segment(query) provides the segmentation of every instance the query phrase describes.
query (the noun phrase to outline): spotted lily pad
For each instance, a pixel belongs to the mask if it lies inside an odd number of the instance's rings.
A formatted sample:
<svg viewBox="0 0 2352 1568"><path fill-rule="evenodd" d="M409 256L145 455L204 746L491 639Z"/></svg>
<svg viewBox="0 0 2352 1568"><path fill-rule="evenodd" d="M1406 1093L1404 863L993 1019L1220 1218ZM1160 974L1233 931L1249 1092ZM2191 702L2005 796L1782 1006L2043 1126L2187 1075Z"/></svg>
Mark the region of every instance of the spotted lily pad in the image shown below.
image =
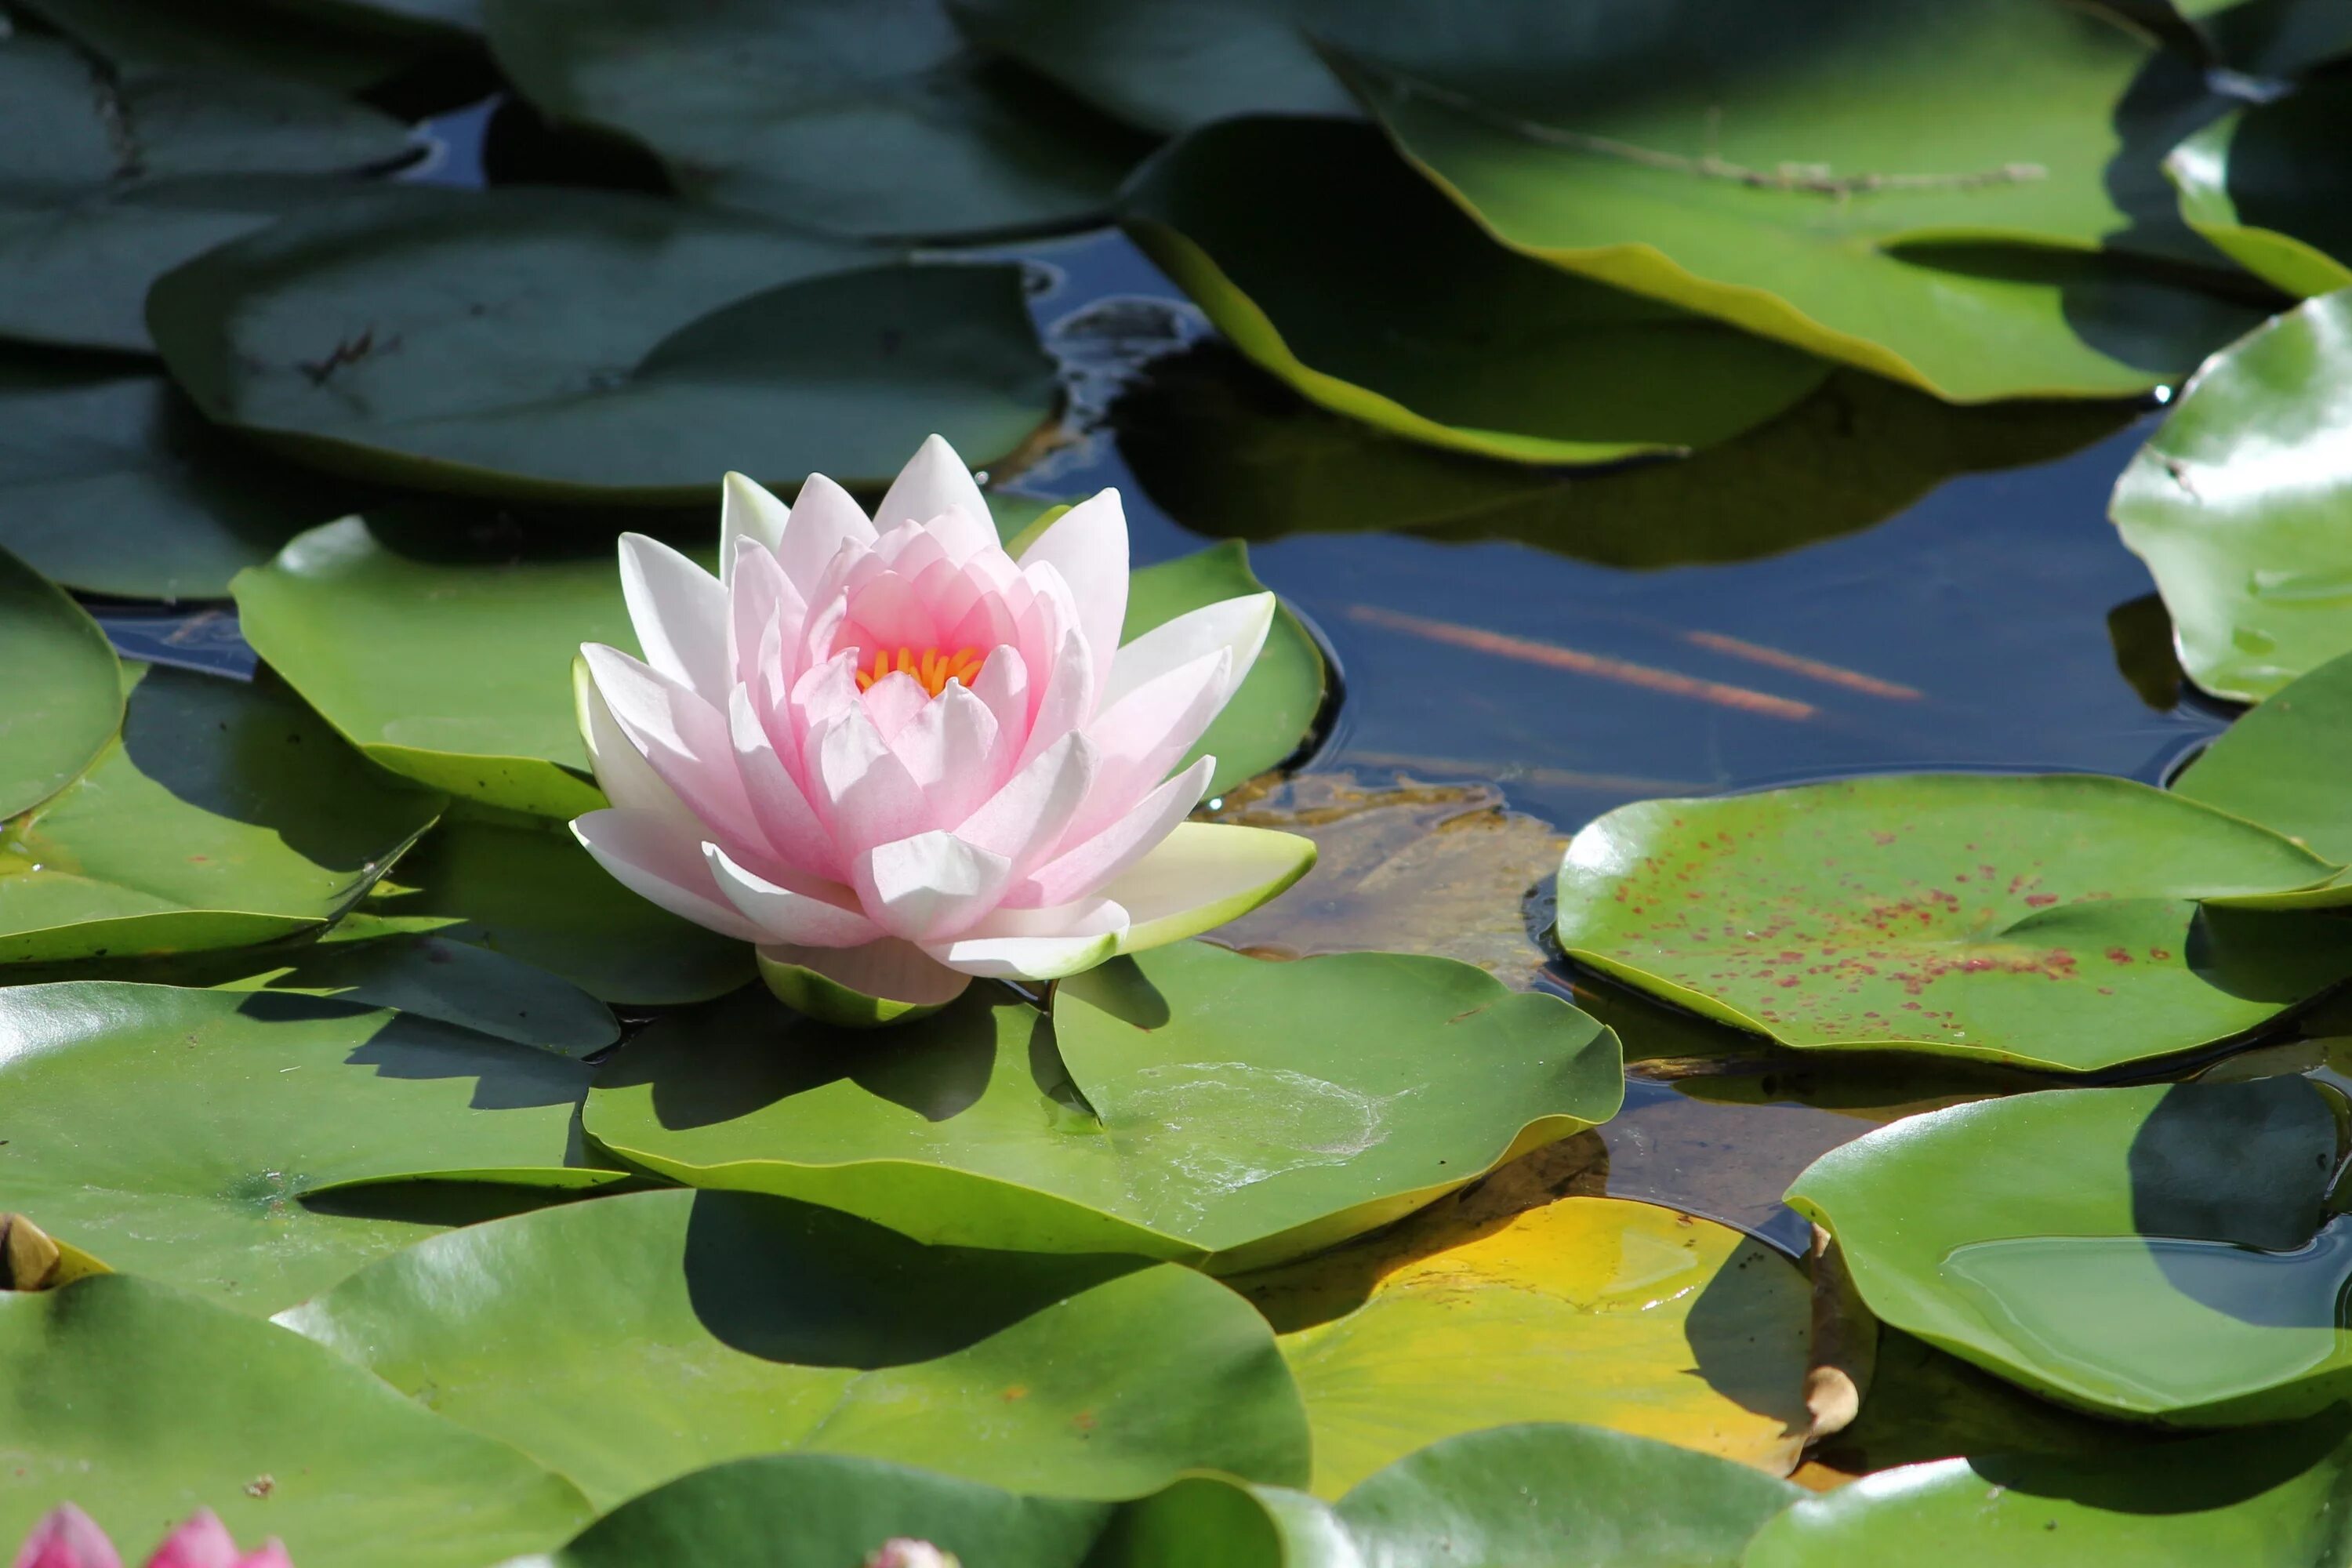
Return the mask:
<svg viewBox="0 0 2352 1568"><path fill-rule="evenodd" d="M2198 910L2196 898L2298 888L2324 879L2333 866L2273 832L2142 784L2106 777L1929 774L1854 780L1717 799L1648 801L1612 811L1572 839L1559 879L1559 938L1571 957L1660 997L1799 1048L1901 1048L2079 1073L2160 1057L2247 1031L2352 973L2352 930L2327 917Z"/></svg>
<svg viewBox="0 0 2352 1568"><path fill-rule="evenodd" d="M1447 1200L1381 1237L1315 1258L1234 1279L1285 1332L1281 1346L1297 1378L1315 1437L1314 1492L1333 1499L1406 1453L1437 1439L1514 1421L1578 1421L1675 1443L1781 1476L1794 1465L1808 1426L1803 1394L1809 1359L1811 1286L1781 1255L1727 1226L1639 1202L1576 1195L1517 1206L1505 1173L1489 1188Z"/></svg>
<svg viewBox="0 0 2352 1568"><path fill-rule="evenodd" d="M1056 387L1024 308L1019 268L1006 264L911 264L886 252L813 238L762 219L609 192L519 187L490 194L412 185L299 212L267 230L215 249L159 279L149 298L149 323L173 374L210 418L253 433L299 459L367 479L508 498L662 505L712 500L723 472L756 461L755 478L793 479L820 468L845 483L881 481L932 431L983 463L1013 450L1051 413Z"/></svg>
<svg viewBox="0 0 2352 1568"><path fill-rule="evenodd" d="M477 1568L488 1558L555 1543L592 1515L577 1489L511 1449L435 1415L320 1346L149 1279L102 1274L49 1292L0 1294L0 1409L11 1431L9 1465L0 1468L0 1538L20 1541L50 1508L71 1500L119 1541L143 1552L173 1522L209 1508L248 1543L277 1536L299 1560L326 1568Z"/></svg>
<svg viewBox="0 0 2352 1568"><path fill-rule="evenodd" d="M1321 405L1416 439L1483 455L1547 464L1590 464L1709 445L1767 419L1816 387L1829 369L1825 362L1675 308L1583 279L1496 246L1468 217L1388 154L1375 131L1354 121L1267 117L1221 121L1193 132L1148 163L1120 199L1121 225L1245 354Z"/></svg>
<svg viewBox="0 0 2352 1568"><path fill-rule="evenodd" d="M520 92L551 119L619 132L653 148L688 196L771 213L806 229L856 235L950 237L1072 225L1097 215L1148 142L973 47L937 0L809 0L782 7L757 0L725 0L683 11L649 0L495 0L487 12L489 46Z"/></svg>
<svg viewBox="0 0 2352 1568"><path fill-rule="evenodd" d="M0 820L21 815L67 788L111 742L123 712L122 674L113 649L97 624L66 595L13 555L0 550L0 668L7 672L0 689Z"/></svg>
<svg viewBox="0 0 2352 1568"><path fill-rule="evenodd" d="M350 909L436 815L443 800L381 772L344 745L314 714L279 689L162 668L144 668L130 694L121 734L79 781L0 834L0 964L174 953L241 946L316 931Z"/></svg>
<svg viewBox="0 0 2352 1568"><path fill-rule="evenodd" d="M2110 510L2126 544L2147 562L2173 621L2183 667L2195 683L2221 696L2250 700L2264 698L2324 661L2352 649L2352 544L2341 524L2352 482L2336 459L2352 430L2352 289L2315 299L2279 316L2214 357L2184 388L2169 415L2117 481Z"/></svg>
<svg viewBox="0 0 2352 1568"><path fill-rule="evenodd" d="M279 1321L355 1358L445 1415L519 1447L573 1479L603 1507L712 1462L778 1450L864 1454L1051 1495L1118 1499L1150 1491L1194 1467L1284 1483L1305 1479L1308 1437L1297 1394L1265 1324L1234 1293L1190 1270L1112 1258L1018 1255L929 1247L841 1213L751 1194L666 1192L571 1204L430 1240L369 1268Z"/></svg>
<svg viewBox="0 0 2352 1568"><path fill-rule="evenodd" d="M167 1281L248 1311L273 1312L449 1222L452 1213L508 1213L615 1178L570 1160L571 1121L589 1069L558 1056L409 1016L307 996L93 982L9 987L0 1000L0 1192L37 1223L122 1269ZM330 1187L426 1175L452 1191L376 1194L377 1202L320 1197Z"/></svg>
<svg viewBox="0 0 2352 1568"><path fill-rule="evenodd" d="M583 1120L590 1137L625 1161L688 1184L772 1193L847 1210L928 1241L1045 1251L1124 1251L1234 1270L1303 1255L1412 1212L1512 1156L1608 1118L1622 1096L1615 1037L1552 996L1511 994L1482 971L1444 960L1361 953L1270 964L1191 942L1124 959L1059 985L1051 1020L999 988L977 987L943 1012L877 1037L796 1020L759 994L657 1022L602 1068Z"/></svg>
<svg viewBox="0 0 2352 1568"><path fill-rule="evenodd" d="M2333 78L2315 82L2274 101L2242 108L2202 129L2169 154L2165 168L2179 188L2183 219L2248 269L2289 293L2312 297L2352 285L2352 180L2325 151L2339 142L2347 112L2352 114L2352 85Z"/></svg>
<svg viewBox="0 0 2352 1568"><path fill-rule="evenodd" d="M1830 1152L1797 1179L1788 1201L1836 1235L1862 1297L1876 1317L2042 1394L2093 1411L2180 1425L2231 1425L2310 1414L2352 1392L2352 1338L2338 1325L2337 1302L2352 1266L2352 1231L2327 1211L2344 1106L2333 1092L2298 1076L2256 1080L2041 1092L1963 1106L1909 1119Z"/></svg>

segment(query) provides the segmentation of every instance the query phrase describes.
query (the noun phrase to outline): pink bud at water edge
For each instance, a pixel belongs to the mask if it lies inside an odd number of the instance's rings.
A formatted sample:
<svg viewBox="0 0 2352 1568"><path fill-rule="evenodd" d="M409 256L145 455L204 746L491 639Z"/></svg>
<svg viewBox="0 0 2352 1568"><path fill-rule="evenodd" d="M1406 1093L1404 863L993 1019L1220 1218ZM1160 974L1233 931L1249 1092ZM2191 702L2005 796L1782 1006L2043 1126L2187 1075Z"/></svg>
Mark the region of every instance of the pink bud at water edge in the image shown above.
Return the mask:
<svg viewBox="0 0 2352 1568"><path fill-rule="evenodd" d="M53 1510L37 1522L14 1559L13 1568L121 1568L120 1558L107 1535L89 1517L71 1503L65 1503Z"/></svg>
<svg viewBox="0 0 2352 1568"><path fill-rule="evenodd" d="M291 1568L282 1545L273 1539L250 1554L241 1554L228 1529L210 1510L201 1510L170 1534L149 1561L146 1568Z"/></svg>
<svg viewBox="0 0 2352 1568"><path fill-rule="evenodd" d="M757 945L772 985L797 1006L847 994L916 1009L943 1005L977 976L1045 982L1220 925L1277 894L1313 864L1309 840L1261 829L1186 821L1212 779L1213 758L1181 764L1247 676L1276 615L1270 593L1204 605L1121 644L1129 595L1129 534L1117 491L1100 491L1046 525L1015 559L1001 543L982 494L954 451L935 436L909 461L872 517L830 479L811 476L791 508L740 474L725 480L719 576L646 535L621 539L621 578L643 660L604 645L584 646L577 708L593 769L611 805L572 824L583 845L617 880L677 915Z"/></svg>
<svg viewBox="0 0 2352 1568"><path fill-rule="evenodd" d="M886 1542L866 1559L863 1568L961 1568L960 1559L929 1542L907 1538L896 1538Z"/></svg>

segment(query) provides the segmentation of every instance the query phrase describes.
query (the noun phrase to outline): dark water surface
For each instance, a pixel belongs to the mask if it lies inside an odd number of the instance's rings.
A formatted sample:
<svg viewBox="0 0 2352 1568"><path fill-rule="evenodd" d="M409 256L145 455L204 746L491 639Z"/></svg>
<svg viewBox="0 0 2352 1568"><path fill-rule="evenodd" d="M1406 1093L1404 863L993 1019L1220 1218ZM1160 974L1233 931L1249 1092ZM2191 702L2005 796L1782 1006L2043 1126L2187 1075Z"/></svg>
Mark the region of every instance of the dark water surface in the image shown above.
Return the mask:
<svg viewBox="0 0 2352 1568"><path fill-rule="evenodd" d="M1378 439L1312 410L1224 351L1178 290L1115 231L1007 249L1038 265L1034 312L1074 386L1067 439L1014 479L1014 489L1058 498L1120 489L1139 565L1200 549L1204 534L1251 536L1255 570L1318 628L1344 677L1345 701L1312 767L1360 780L1498 785L1504 803L1568 833L1616 805L1650 795L1748 789L1854 773L1937 768L2097 771L2154 782L2227 723L2227 713L2182 696L2150 578L2105 519L2107 490L2155 417L2109 410L1953 411L1858 377L1840 377L1796 414L1818 437L1738 444L1688 463L1570 479L1454 458ZM1777 1198L1805 1163L1895 1114L2020 1086L2023 1077L1811 1059L1572 978L1556 965L1547 975L1624 1035L1633 1062L1626 1112L1605 1129L1609 1191L1707 1214L1801 1251L1806 1228ZM126 654L242 675L253 666L230 612L98 608ZM488 104L432 122L433 152L409 177L479 184ZM1527 890L1541 920L1540 868L1528 868Z"/></svg>

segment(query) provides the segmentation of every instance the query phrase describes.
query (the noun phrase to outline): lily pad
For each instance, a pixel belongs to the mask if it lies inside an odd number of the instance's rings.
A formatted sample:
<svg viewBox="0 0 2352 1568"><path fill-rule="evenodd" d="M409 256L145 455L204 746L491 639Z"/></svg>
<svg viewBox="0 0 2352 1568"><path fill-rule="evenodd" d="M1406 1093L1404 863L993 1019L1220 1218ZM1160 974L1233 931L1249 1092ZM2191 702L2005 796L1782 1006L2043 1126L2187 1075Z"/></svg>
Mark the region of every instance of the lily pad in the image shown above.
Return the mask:
<svg viewBox="0 0 2352 1568"><path fill-rule="evenodd" d="M943 1012L881 1037L801 1023L757 994L655 1024L602 1068L583 1120L590 1137L627 1162L689 1184L772 1193L845 1209L927 1241L1044 1251L1124 1251L1234 1270L1297 1258L1411 1213L1512 1156L1607 1119L1622 1096L1615 1037L1550 995L1512 994L1484 972L1444 960L1360 953L1271 964L1192 942L1141 953L1061 984L1051 1020L1002 991L976 987Z"/></svg>
<svg viewBox="0 0 2352 1568"><path fill-rule="evenodd" d="M618 1177L570 1158L571 1123L590 1069L553 1055L408 1016L312 997L107 982L16 986L0 992L8 1049L0 1061L0 1191L36 1222L122 1269L155 1278L250 1312L273 1312L439 1227L460 1202L478 1214L513 1213ZM430 1175L450 1191L385 1193L370 1205L328 1189Z"/></svg>
<svg viewBox="0 0 2352 1568"><path fill-rule="evenodd" d="M2047 1396L2101 1413L2179 1425L2230 1425L2307 1415L2352 1392L2352 1342L2337 1325L2336 1302L2352 1263L2352 1232L2326 1210L2343 1106L2329 1089L2294 1076L2251 1081L2037 1092L1915 1117L1830 1152L1797 1179L1788 1201L1836 1235L1864 1300L1879 1319Z"/></svg>
<svg viewBox="0 0 2352 1568"><path fill-rule="evenodd" d="M2328 1560L2341 1549L2341 1515L2352 1492L2352 1419L2338 1410L2289 1426L2159 1447L2113 1458L2004 1456L1957 1459L1893 1470L1823 1496L1802 1500L1761 1527L1742 1561L1744 1568L1794 1568L1836 1563L1883 1564L1890 1567L1994 1561L2016 1568L2071 1568L2083 1563L2131 1563L2137 1568L2201 1568L2219 1563L2244 1568L2294 1568Z"/></svg>
<svg viewBox="0 0 2352 1568"><path fill-rule="evenodd" d="M808 229L857 236L956 237L1074 226L1097 216L1148 142L970 45L939 0L825 0L779 6L758 0L726 0L684 12L650 0L496 0L486 8L489 46L522 95L549 118L629 135L660 155L676 185L689 197L770 213Z"/></svg>
<svg viewBox="0 0 2352 1568"><path fill-rule="evenodd" d="M742 1194L669 1192L571 1204L430 1240L369 1268L278 1321L356 1359L445 1415L519 1447L571 1478L604 1508L709 1463L781 1450L865 1454L1033 1492L1107 1500L1147 1493L1195 1467L1283 1483L1306 1478L1308 1437L1297 1394L1265 1324L1234 1293L1190 1270L1107 1257L1043 1257L928 1247L859 1219L790 1201Z"/></svg>
<svg viewBox="0 0 2352 1568"><path fill-rule="evenodd" d="M495 539L487 552L435 531L432 518L414 512L344 521L298 537L270 565L241 574L235 584L244 631L257 651L362 751L383 766L459 797L547 817L571 817L605 804L586 774L569 671L583 641L636 649L611 547L602 539L546 542L524 557ZM1325 701L1326 668L1311 636L1289 613L1279 614L1253 672L1195 749L1219 758L1213 792L1277 765L1297 751ZM1132 574L1124 636L1129 638L1195 607L1262 590L1240 546L1223 545Z"/></svg>
<svg viewBox="0 0 2352 1568"><path fill-rule="evenodd" d="M314 1343L151 1280L102 1274L49 1292L0 1294L0 1406L11 1433L11 1463L0 1471L0 1536L18 1541L49 1508L70 1500L121 1542L145 1543L199 1509L212 1509L241 1540L281 1539L296 1560L327 1568L477 1568L488 1559L556 1543L592 1515L577 1489L510 1448L441 1419Z"/></svg>
<svg viewBox="0 0 2352 1568"><path fill-rule="evenodd" d="M2332 862L2352 865L2352 805L2341 786L2352 763L2352 653L2328 660L2271 696L2223 731L2171 785L2175 793L2284 834Z"/></svg>
<svg viewBox="0 0 2352 1568"><path fill-rule="evenodd" d="M443 800L381 772L343 745L315 714L280 690L166 668L137 669L119 737L78 782L0 835L0 964L152 955L236 947L319 931L348 910L437 814Z"/></svg>
<svg viewBox="0 0 2352 1568"><path fill-rule="evenodd" d="M413 62L420 51L416 41L335 25L322 11L266 0L211 0L197 16L165 0L22 0L22 7L98 55L118 70L159 68L231 72L292 79L331 91L351 92L376 84Z"/></svg>
<svg viewBox="0 0 2352 1568"><path fill-rule="evenodd" d="M123 714L123 677L117 657L100 626L70 598L15 556L0 550L0 667L7 675L0 689L0 820L21 815L67 788L111 742Z"/></svg>
<svg viewBox="0 0 2352 1568"><path fill-rule="evenodd" d="M2018 396L2125 396L2177 376L2257 317L2247 310L2095 251L2103 241L2179 261L2196 254L2157 181L2137 177L2138 143L2178 141L2205 101L2192 70L2167 60L2118 24L2036 0L1859 6L1832 1L1764 13L1713 1L1675 7L1675 25L1640 29L1634 41L1671 37L1676 54L1664 81L1617 57L1613 34L1567 10L1548 34L1465 29L1475 45L1509 40L1494 58L1465 46L1431 63L1368 47L1349 76L1404 155L1505 244L1552 264L1967 403Z"/></svg>
<svg viewBox="0 0 2352 1568"><path fill-rule="evenodd" d="M1330 1499L1429 1442L1507 1423L1577 1421L1677 1444L1780 1476L1794 1466L1808 1426L1804 1398L1811 1316L1811 1286L1781 1255L1727 1226L1636 1201L1538 1194L1527 1207L1484 1188L1444 1202L1381 1237L1331 1254L1233 1280L1278 1327L1314 1431L1314 1492Z"/></svg>
<svg viewBox="0 0 2352 1568"><path fill-rule="evenodd" d="M1054 368L1034 340L1016 266L899 262L889 253L808 237L762 219L614 193L530 187L486 193L406 186L297 213L268 230L215 249L159 279L149 298L149 324L174 376L210 418L252 432L302 460L373 479L511 498L657 505L710 501L724 471L754 464L770 479L823 469L845 483L881 482L932 431L984 462L1013 450L1053 409Z"/></svg>
<svg viewBox="0 0 2352 1568"><path fill-rule="evenodd" d="M0 543L54 581L83 592L133 598L222 598L236 571L269 560L294 533L350 510L347 496L302 472L265 461L211 428L163 376L121 363L0 352Z"/></svg>
<svg viewBox="0 0 2352 1568"><path fill-rule="evenodd" d="M2322 880L2334 868L2279 835L2143 784L2095 775L1924 774L1861 779L1714 799L1642 802L1610 813L1572 839L1559 879L1559 937L1570 956L1654 995L1798 1048L1903 1049L2077 1073L2155 1058L2245 1032L2352 973L2352 928L2327 916L2198 910L2196 898L2297 888Z"/></svg>
<svg viewBox="0 0 2352 1568"><path fill-rule="evenodd" d="M1662 303L1586 280L1496 246L1466 216L1392 159L1375 131L1358 122L1271 117L1224 121L1196 131L1152 160L1121 197L1120 224L1246 355L1319 405L1401 435L1469 452L1538 464L1590 464L1711 445L1768 419L1816 387L1830 368L1823 361Z"/></svg>
<svg viewBox="0 0 2352 1568"><path fill-rule="evenodd" d="M399 866L395 884L380 885L372 909L396 919L441 921L434 935L453 944L467 944L562 977L607 1002L663 1005L705 1001L725 994L755 978L751 948L678 918L625 889L592 860L562 823L530 818L499 821L483 814L460 814L439 824Z"/></svg>
<svg viewBox="0 0 2352 1568"><path fill-rule="evenodd" d="M2224 698L2257 700L2352 647L2352 545L2341 521L2352 500L2352 477L2337 459L2352 428L2352 289L2310 300L2273 319L2213 358L2185 387L2168 417L2117 481L2110 510L2126 544L2147 562L2172 617L2184 668L2197 684Z"/></svg>
<svg viewBox="0 0 2352 1568"><path fill-rule="evenodd" d="M2249 270L2289 293L2309 297L2352 286L2352 179L2326 151L2338 144L2352 108L2352 82L2325 78L2277 100L2242 109L2200 131L2173 152L2165 166L2179 190L2182 216L2189 225Z"/></svg>
<svg viewBox="0 0 2352 1568"><path fill-rule="evenodd" d="M1868 528L1895 514L1949 478L2052 460L2116 432L2133 416L2118 405L2092 403L1954 406L1881 378L1840 369L1815 393L1776 418L1681 461L1570 476L1486 461L1402 439L1315 406L1220 343L1209 342L1151 363L1111 408L1120 455L1153 501L1192 531L1265 542L1299 533L1397 531L1451 543L1500 539L1609 566L1639 569L1752 560Z"/></svg>

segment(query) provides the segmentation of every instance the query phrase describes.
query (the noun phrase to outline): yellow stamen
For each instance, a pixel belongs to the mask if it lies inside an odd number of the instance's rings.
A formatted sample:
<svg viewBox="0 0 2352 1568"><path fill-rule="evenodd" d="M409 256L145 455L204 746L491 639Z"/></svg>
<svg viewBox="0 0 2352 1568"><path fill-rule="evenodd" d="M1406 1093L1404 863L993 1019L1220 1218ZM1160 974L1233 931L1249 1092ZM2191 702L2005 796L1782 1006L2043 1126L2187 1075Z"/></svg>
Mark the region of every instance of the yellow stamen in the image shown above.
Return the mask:
<svg viewBox="0 0 2352 1568"><path fill-rule="evenodd" d="M950 653L934 647L919 652L909 647L901 647L893 653L889 650L876 650L870 669L859 668L856 677L860 690L868 689L877 680L896 672L911 675L931 697L939 697L950 681L958 681L968 689L973 686L985 660L975 648L962 647Z"/></svg>

